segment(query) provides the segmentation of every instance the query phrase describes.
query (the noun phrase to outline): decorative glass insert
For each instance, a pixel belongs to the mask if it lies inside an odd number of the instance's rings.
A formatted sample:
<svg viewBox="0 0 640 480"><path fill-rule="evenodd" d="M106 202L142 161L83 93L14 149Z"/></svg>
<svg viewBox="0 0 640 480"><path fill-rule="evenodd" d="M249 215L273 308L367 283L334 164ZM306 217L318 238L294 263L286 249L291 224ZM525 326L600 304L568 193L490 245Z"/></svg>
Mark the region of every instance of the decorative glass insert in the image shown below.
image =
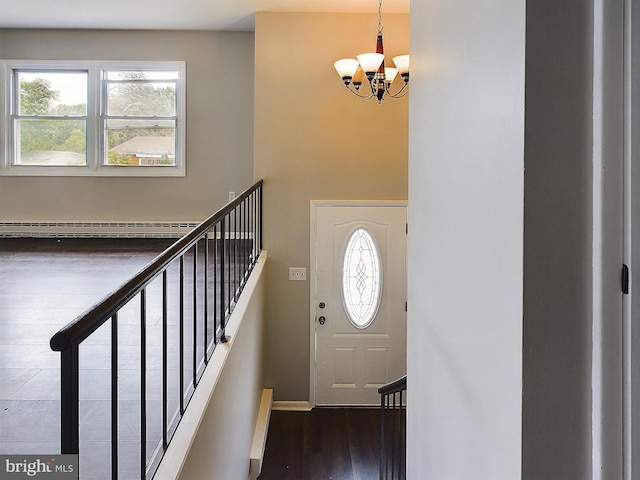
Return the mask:
<svg viewBox="0 0 640 480"><path fill-rule="evenodd" d="M342 272L342 295L346 314L352 324L358 328L366 328L372 323L377 313L380 302L382 289L382 273L380 255L376 244L370 233L365 228L359 228L351 235L344 254Z"/></svg>

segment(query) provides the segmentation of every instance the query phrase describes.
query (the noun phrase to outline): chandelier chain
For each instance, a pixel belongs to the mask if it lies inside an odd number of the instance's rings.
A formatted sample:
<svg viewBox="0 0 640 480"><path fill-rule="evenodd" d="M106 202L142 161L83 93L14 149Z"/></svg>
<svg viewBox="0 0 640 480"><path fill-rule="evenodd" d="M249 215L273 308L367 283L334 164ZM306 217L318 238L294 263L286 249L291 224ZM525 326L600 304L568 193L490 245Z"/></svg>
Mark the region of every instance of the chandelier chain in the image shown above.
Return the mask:
<svg viewBox="0 0 640 480"><path fill-rule="evenodd" d="M379 5L378 12L379 16L378 21L378 32L377 30L378 35L381 35L383 31L382 11L382 0L379 0Z"/></svg>

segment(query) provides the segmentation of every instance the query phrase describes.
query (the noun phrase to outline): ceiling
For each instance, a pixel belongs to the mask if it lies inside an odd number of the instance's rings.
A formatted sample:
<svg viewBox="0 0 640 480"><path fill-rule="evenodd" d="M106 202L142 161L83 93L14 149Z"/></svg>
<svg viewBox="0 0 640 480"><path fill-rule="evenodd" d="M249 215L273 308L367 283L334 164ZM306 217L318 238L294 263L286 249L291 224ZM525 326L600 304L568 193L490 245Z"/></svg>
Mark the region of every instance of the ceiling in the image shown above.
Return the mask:
<svg viewBox="0 0 640 480"><path fill-rule="evenodd" d="M275 12L328 12L377 13L379 3L375 0L57 0L0 0L0 28L50 28L95 29L228 30L250 31L254 29L255 13L264 11ZM385 0L383 6L384 13L409 13L409 0Z"/></svg>

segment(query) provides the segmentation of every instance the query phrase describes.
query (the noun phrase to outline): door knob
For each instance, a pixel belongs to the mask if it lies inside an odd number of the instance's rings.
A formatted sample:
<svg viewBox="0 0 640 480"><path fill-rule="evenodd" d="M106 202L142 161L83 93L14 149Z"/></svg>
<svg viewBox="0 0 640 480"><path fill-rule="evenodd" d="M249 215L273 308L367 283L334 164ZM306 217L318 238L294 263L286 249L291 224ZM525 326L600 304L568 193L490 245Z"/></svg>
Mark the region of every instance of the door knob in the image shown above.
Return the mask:
<svg viewBox="0 0 640 480"><path fill-rule="evenodd" d="M326 318L324 316L320 316L318 319L318 322L321 324L319 325L324 325L326 321Z"/></svg>

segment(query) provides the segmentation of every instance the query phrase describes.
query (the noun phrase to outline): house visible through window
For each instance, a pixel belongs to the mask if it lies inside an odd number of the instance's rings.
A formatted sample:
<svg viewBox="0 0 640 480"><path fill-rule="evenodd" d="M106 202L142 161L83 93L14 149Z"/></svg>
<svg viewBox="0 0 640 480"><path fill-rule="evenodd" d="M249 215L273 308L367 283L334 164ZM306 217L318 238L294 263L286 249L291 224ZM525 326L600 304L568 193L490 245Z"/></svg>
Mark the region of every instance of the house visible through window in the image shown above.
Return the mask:
<svg viewBox="0 0 640 480"><path fill-rule="evenodd" d="M95 175L118 176L183 176L185 171L184 156L184 62L123 63L103 62L62 62L4 61L3 96L6 101L2 122L2 141L5 154L1 167L2 175Z"/></svg>
<svg viewBox="0 0 640 480"><path fill-rule="evenodd" d="M132 165L153 166L175 165L175 136L177 117L176 98L178 71L114 71L110 70L105 72L105 83L104 94L106 98L103 119L103 130L105 150L104 155L105 163L109 165Z"/></svg>

